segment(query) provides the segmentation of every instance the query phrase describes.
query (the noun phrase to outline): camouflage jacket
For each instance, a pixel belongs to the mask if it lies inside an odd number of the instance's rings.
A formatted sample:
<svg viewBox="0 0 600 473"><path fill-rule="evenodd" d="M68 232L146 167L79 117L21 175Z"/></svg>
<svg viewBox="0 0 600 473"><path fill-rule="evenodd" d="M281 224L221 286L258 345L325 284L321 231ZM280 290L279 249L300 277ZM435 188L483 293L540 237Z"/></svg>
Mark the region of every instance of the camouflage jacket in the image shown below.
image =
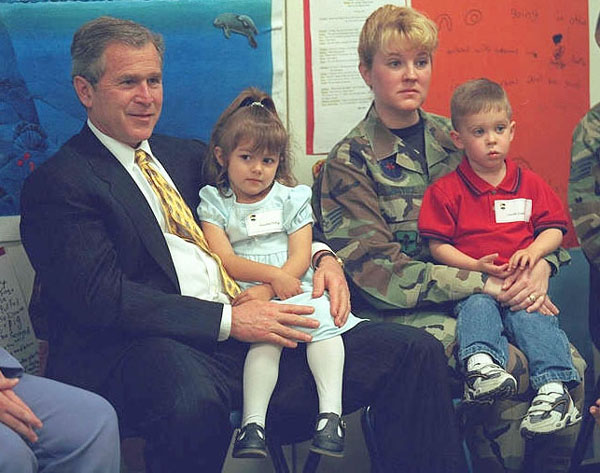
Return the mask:
<svg viewBox="0 0 600 473"><path fill-rule="evenodd" d="M600 103L594 106L583 118L576 127L573 135L571 153L571 165L568 196L569 207L573 223L582 249L590 262L596 269L600 269Z"/></svg>
<svg viewBox="0 0 600 473"><path fill-rule="evenodd" d="M449 136L451 128L449 119L420 111L424 126L427 172L423 170L417 160L411 158L403 140L392 133L380 120L373 105L367 115L352 131L333 148L313 186L313 208L326 240L344 261L347 274L374 307L409 309L458 300L483 290L485 277L482 273L463 270L433 263L427 246L417 232L417 222L424 191L431 182L455 169L462 159L462 153L455 148ZM558 266L556 258L549 260L554 269Z"/></svg>

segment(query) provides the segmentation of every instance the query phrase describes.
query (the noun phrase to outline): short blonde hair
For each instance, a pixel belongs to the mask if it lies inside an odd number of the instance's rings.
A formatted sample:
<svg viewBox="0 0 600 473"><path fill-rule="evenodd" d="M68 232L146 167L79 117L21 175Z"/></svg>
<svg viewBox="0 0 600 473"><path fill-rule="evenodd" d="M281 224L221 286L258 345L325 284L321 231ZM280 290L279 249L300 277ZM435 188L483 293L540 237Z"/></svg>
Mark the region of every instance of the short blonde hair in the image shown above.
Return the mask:
<svg viewBox="0 0 600 473"><path fill-rule="evenodd" d="M480 113L498 110L506 113L509 120L512 118L512 109L507 94L501 85L486 78L480 78L478 79L470 80L458 86L453 93L450 104L452 125L455 130L457 130L461 122L465 117Z"/></svg>
<svg viewBox="0 0 600 473"><path fill-rule="evenodd" d="M436 24L424 14L412 8L392 5L385 5L374 11L367 19L362 28L359 39L358 51L360 63L371 69L374 56L378 50L384 50L401 40L407 42L416 49L423 49L431 55L435 50L438 44L438 30Z"/></svg>

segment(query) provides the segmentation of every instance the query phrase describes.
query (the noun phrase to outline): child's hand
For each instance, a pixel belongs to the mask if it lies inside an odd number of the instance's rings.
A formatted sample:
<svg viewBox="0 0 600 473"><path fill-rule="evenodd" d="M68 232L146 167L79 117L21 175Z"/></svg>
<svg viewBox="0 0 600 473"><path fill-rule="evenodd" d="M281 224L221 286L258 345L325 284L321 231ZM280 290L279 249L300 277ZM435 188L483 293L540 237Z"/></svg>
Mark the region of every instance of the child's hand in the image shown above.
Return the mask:
<svg viewBox="0 0 600 473"><path fill-rule="evenodd" d="M254 286L245 290L232 300L232 305L235 306L253 300L257 300L268 301L275 297L275 293L273 289L270 284L259 284L261 285Z"/></svg>
<svg viewBox="0 0 600 473"><path fill-rule="evenodd" d="M277 296L280 300L284 300L289 298L302 292L301 287L301 283L299 279L292 276L281 269L276 275L276 276L270 283Z"/></svg>
<svg viewBox="0 0 600 473"><path fill-rule="evenodd" d="M501 265L495 265L494 262L499 255L498 253L495 253L484 256L477 260L476 266L476 270L503 279L510 275L513 271L509 269L508 263Z"/></svg>
<svg viewBox="0 0 600 473"><path fill-rule="evenodd" d="M509 260L508 265L509 270L524 269L528 266L533 267L537 262L540 258L542 256L538 254L530 247L524 249L518 250L513 254Z"/></svg>

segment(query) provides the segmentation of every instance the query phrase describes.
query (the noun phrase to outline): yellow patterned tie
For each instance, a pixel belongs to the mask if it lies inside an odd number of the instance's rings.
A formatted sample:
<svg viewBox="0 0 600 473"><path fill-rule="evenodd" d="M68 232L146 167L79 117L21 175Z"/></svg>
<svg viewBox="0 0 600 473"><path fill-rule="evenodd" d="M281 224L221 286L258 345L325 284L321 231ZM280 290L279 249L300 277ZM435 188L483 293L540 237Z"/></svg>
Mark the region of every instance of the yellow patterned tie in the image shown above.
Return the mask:
<svg viewBox="0 0 600 473"><path fill-rule="evenodd" d="M135 151L135 160L158 197L164 214L169 232L195 244L208 254L217 262L222 279L225 291L232 299L241 292L240 288L227 272L219 256L211 251L202 230L194 219L190 209L180 195L165 179L160 173L150 166L149 155L144 151L139 149Z"/></svg>

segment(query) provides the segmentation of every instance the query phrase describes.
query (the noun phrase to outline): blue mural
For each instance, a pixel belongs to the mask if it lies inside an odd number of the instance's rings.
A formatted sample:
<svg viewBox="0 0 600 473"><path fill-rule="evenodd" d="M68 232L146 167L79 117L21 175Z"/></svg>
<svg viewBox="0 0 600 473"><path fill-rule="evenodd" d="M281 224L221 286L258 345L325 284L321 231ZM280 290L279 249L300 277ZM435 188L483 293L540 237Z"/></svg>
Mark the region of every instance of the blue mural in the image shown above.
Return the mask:
<svg viewBox="0 0 600 473"><path fill-rule="evenodd" d="M212 126L221 112L241 89L252 84L271 92L273 72L271 41L271 0L176 0L50 1L0 0L0 137L0 216L18 215L20 186L24 178L57 150L64 141L79 131L85 120L85 112L71 86L69 49L73 33L83 23L103 14L135 20L162 34L166 43L164 70L164 107L156 132L207 140Z"/></svg>

